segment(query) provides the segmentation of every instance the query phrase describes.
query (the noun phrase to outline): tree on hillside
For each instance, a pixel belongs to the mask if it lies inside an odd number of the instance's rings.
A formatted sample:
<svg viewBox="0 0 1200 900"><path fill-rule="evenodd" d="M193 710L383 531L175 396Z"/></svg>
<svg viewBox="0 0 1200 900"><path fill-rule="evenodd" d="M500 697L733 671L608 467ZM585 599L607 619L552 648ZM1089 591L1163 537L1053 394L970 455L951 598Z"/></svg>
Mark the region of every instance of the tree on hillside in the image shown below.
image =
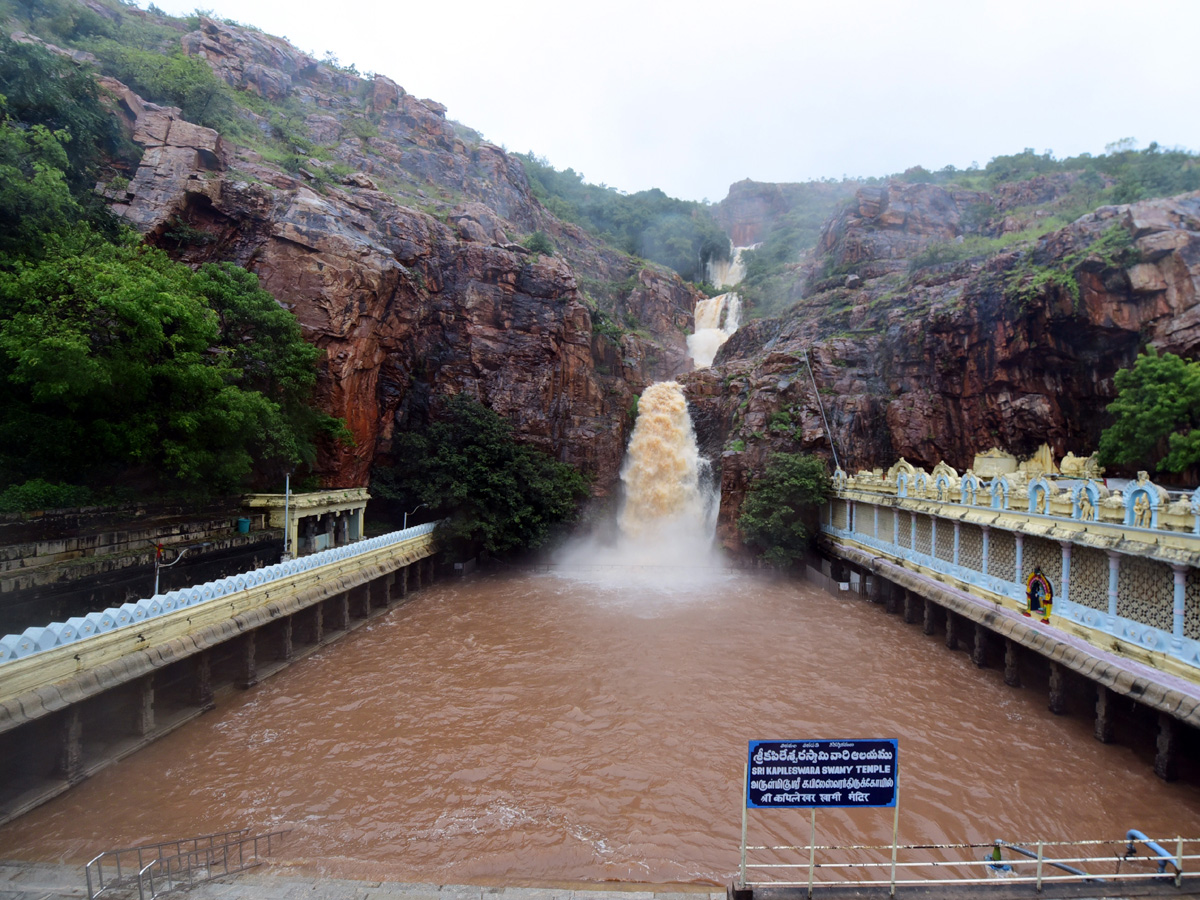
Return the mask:
<svg viewBox="0 0 1200 900"><path fill-rule="evenodd" d="M1200 362L1185 360L1171 353L1159 354L1152 347L1138 358L1133 367L1116 373L1117 398L1107 408L1115 422L1100 436L1099 453L1102 463L1145 467L1149 470L1177 473L1200 463Z"/></svg>
<svg viewBox="0 0 1200 900"><path fill-rule="evenodd" d="M457 395L447 404L446 417L425 430L396 436L393 466L375 469L371 494L411 505L427 503L431 514L441 520L436 538L443 550L456 559L483 550L499 555L539 547L547 541L556 525L574 520L579 501L587 494L586 481L575 468L558 462L534 448L517 443L508 422L466 394Z"/></svg>
<svg viewBox="0 0 1200 900"><path fill-rule="evenodd" d="M204 266L198 274L142 243L131 233L115 244L82 227L66 234L46 235L46 249L39 259L19 259L0 275L0 382L7 398L0 409L0 484L42 478L50 482L105 483L133 470L158 481L214 493L237 488L254 472L293 466L314 459L313 441L337 421L307 409L319 351L304 343L294 319L259 287L255 276L228 264Z"/></svg>
<svg viewBox="0 0 1200 900"><path fill-rule="evenodd" d="M825 501L832 487L824 460L803 454L775 453L769 459L764 474L753 483L742 506L738 526L747 545L758 550L760 558L778 568L788 568L803 556L811 544L809 526L815 521L816 508Z"/></svg>

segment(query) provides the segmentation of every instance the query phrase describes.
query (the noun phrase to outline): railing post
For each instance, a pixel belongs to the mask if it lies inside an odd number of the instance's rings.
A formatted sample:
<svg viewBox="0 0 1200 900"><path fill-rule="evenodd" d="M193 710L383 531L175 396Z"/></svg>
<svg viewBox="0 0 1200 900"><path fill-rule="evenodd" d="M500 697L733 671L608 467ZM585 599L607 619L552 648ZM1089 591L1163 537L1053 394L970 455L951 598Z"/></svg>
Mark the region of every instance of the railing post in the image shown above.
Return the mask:
<svg viewBox="0 0 1200 900"><path fill-rule="evenodd" d="M1177 888L1181 886L1183 873L1182 865L1183 859L1183 840L1180 835L1177 839L1176 868L1176 873L1174 883Z"/></svg>
<svg viewBox="0 0 1200 900"><path fill-rule="evenodd" d="M1037 847L1036 889L1039 894L1042 890L1043 852L1043 842L1039 840Z"/></svg>

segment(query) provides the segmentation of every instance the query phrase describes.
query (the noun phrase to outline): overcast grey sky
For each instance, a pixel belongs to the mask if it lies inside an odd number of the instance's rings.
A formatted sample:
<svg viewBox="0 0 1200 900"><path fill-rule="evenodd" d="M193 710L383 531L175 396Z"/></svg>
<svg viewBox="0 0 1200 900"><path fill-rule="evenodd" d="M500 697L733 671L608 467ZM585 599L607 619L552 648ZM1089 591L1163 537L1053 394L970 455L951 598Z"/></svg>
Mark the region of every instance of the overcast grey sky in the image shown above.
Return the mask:
<svg viewBox="0 0 1200 900"><path fill-rule="evenodd" d="M1124 138L1200 150L1200 119L1193 107L1195 43L1200 34L1200 0L1086 0L949 0L733 3L618 0L603 3L536 0L426 0L419 2L368 0L203 0L215 13L287 38L303 50L388 76L411 93L446 104L450 116L513 151L534 150L560 169L571 167L591 181L633 192L655 186L684 199L719 201L734 180L787 181L891 174L914 165L965 167L1029 147L1059 156L1103 152L1106 144ZM197 0L157 0L157 5L174 15L192 12Z"/></svg>

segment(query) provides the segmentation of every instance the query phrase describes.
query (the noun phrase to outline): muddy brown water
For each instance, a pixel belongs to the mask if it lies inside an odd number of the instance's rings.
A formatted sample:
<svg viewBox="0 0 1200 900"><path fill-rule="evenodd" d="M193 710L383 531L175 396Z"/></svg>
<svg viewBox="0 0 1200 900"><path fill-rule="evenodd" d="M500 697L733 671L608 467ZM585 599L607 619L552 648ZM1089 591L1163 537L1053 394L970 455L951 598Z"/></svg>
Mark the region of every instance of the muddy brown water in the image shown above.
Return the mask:
<svg viewBox="0 0 1200 900"><path fill-rule="evenodd" d="M1006 688L998 670L977 671L968 658L861 600L832 597L800 583L729 574L688 585L593 584L559 575L510 574L435 584L408 603L247 691L225 695L217 709L0 830L0 858L83 862L99 850L238 827L293 830L276 862L314 874L439 883L531 883L565 881L728 882L737 870L744 757L748 739L899 738L901 843L1120 837L1130 827L1158 836L1200 836L1200 794L1195 787L1158 781L1142 755L1092 739L1090 721L1051 716L1041 691ZM887 843L891 840L891 810L818 813L818 843ZM755 811L750 818L751 843L808 842L807 812Z"/></svg>

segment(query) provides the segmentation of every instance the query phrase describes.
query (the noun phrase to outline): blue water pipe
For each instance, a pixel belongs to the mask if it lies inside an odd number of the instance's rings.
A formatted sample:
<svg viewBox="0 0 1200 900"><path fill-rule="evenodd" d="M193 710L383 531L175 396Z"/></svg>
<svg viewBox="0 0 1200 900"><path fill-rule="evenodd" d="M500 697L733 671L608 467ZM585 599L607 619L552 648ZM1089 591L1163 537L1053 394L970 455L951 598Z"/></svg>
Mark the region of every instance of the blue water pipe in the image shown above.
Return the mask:
<svg viewBox="0 0 1200 900"><path fill-rule="evenodd" d="M1168 861L1178 874L1181 871L1174 855L1140 831L1135 829L1130 829L1126 835L1127 845L1125 857L1136 854L1135 841L1141 841L1145 846L1159 857L1158 868L1158 873L1164 873Z"/></svg>

